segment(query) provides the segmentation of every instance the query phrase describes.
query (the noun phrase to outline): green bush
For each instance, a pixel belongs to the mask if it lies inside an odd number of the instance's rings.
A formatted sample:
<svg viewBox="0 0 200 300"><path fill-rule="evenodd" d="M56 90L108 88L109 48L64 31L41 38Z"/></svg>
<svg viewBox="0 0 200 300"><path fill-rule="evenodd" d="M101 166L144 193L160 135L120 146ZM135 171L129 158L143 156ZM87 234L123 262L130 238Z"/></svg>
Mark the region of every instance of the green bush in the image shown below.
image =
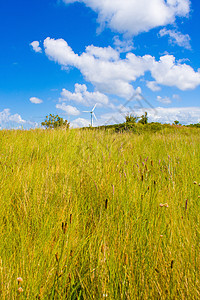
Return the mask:
<svg viewBox="0 0 200 300"><path fill-rule="evenodd" d="M46 117L45 121L40 124L45 127L50 129L54 129L63 128L68 129L70 124L67 120L65 120L57 115L49 114L51 115L46 116Z"/></svg>

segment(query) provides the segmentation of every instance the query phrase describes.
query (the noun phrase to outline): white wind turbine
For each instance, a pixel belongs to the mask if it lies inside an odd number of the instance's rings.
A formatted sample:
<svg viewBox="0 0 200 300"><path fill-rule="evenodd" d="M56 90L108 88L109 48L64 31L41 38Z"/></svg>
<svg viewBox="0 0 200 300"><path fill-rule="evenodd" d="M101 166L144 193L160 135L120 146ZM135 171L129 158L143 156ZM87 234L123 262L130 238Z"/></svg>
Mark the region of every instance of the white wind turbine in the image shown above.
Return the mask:
<svg viewBox="0 0 200 300"><path fill-rule="evenodd" d="M97 121L97 119L96 116L94 112L95 109L97 105L97 102L91 111L82 111L86 113L90 113L91 115L91 127L93 127L93 115Z"/></svg>

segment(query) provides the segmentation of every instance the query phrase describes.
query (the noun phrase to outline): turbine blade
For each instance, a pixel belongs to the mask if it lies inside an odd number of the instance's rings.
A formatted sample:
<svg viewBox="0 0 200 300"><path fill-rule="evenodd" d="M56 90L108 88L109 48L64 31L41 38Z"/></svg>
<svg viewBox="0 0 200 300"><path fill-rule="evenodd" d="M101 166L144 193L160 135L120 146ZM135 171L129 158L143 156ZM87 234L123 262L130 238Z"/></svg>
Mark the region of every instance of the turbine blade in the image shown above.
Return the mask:
<svg viewBox="0 0 200 300"><path fill-rule="evenodd" d="M90 111L84 111L82 112L89 113L90 113Z"/></svg>
<svg viewBox="0 0 200 300"><path fill-rule="evenodd" d="M95 118L97 122L97 118L94 112L93 113L94 118L95 116Z"/></svg>
<svg viewBox="0 0 200 300"><path fill-rule="evenodd" d="M92 110L92 113L94 111L97 105L97 103L96 103Z"/></svg>

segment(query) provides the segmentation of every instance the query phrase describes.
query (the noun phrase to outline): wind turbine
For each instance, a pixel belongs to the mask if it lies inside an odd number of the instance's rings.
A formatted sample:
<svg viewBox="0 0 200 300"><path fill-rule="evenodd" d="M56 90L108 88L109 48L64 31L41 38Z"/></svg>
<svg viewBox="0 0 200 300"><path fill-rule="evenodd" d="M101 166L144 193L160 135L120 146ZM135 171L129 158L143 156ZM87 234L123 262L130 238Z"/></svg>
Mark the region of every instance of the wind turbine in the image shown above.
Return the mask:
<svg viewBox="0 0 200 300"><path fill-rule="evenodd" d="M93 115L97 121L97 119L96 116L94 112L95 109L97 105L97 102L91 111L82 111L86 113L90 113L91 115L91 127L93 127Z"/></svg>

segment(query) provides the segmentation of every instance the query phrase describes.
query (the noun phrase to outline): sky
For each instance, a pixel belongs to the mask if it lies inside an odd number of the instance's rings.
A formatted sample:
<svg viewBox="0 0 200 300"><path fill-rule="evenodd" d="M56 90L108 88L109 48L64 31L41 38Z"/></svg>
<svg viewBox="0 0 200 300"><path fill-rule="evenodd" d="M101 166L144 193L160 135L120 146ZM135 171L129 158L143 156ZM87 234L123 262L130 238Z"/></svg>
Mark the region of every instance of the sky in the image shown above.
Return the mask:
<svg viewBox="0 0 200 300"><path fill-rule="evenodd" d="M141 116L147 110L150 122L172 123L177 119L183 124L200 123L200 40L199 36L200 20L199 16L200 4L199 0L82 0L36 0L32 1L18 0L9 0L0 2L0 34L1 38L0 57L0 129L7 128L22 128L26 129L38 127L49 113L57 114L70 122L71 127L89 126L91 114L83 111L91 111L96 103L94 126L124 122L126 114Z"/></svg>

